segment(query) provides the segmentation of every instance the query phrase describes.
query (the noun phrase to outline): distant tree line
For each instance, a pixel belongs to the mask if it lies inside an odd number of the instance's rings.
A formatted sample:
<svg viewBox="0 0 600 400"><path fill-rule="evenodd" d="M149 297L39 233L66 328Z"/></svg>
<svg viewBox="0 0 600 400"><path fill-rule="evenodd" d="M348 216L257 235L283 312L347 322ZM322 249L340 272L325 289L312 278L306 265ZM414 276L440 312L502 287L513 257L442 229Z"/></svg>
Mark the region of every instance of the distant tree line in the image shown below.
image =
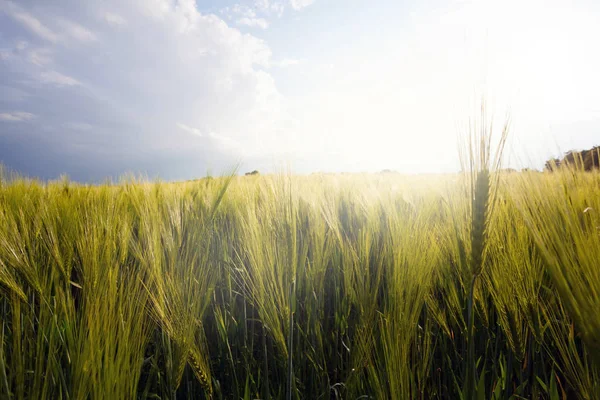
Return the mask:
<svg viewBox="0 0 600 400"><path fill-rule="evenodd" d="M562 159L557 158L553 158L545 162L545 169L549 171L557 170L555 169L566 166L586 170L584 171L589 171L600 168L600 146L595 146L588 150L583 150L579 151L573 150L566 152Z"/></svg>

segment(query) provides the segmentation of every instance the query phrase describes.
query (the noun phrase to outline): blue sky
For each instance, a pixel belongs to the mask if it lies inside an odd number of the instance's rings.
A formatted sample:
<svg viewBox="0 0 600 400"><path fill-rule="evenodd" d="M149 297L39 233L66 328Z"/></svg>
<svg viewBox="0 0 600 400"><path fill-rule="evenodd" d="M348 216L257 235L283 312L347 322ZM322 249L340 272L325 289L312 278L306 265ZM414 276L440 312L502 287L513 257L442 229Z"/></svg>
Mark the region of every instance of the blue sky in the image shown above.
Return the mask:
<svg viewBox="0 0 600 400"><path fill-rule="evenodd" d="M302 174L317 171L376 171L389 168L408 173L457 171L457 135L464 123L474 116L478 99L484 95L499 127L509 110L512 123L511 164L540 166L547 157L574 148L586 148L600 143L600 54L594 50L600 37L600 10L596 2L457 0L450 1L268 0L207 1L179 0L122 0L88 1L0 0L0 163L35 177L55 178L64 173L79 181L97 181L131 172L169 179L187 179L226 171L241 162L243 170L273 171L284 166Z"/></svg>

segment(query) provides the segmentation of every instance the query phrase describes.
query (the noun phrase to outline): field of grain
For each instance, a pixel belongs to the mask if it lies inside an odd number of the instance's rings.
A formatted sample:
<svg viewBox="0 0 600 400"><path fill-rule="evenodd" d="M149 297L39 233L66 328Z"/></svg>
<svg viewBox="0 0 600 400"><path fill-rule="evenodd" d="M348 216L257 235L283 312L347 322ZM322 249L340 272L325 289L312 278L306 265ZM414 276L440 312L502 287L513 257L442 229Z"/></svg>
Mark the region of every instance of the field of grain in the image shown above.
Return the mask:
<svg viewBox="0 0 600 400"><path fill-rule="evenodd" d="M63 181L46 184L23 179L0 182L0 398L19 399L476 399L600 399L600 174L565 170L549 173L476 173L472 175L404 176L399 174L223 177L183 183L154 183L131 180L116 185L86 186Z"/></svg>

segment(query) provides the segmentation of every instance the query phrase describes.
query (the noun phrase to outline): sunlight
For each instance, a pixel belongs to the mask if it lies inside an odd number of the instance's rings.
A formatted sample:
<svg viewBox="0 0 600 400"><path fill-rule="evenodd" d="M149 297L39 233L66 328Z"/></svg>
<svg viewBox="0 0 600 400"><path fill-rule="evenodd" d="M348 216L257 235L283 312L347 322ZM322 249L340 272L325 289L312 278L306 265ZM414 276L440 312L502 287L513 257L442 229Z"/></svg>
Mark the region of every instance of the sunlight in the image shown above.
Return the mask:
<svg viewBox="0 0 600 400"><path fill-rule="evenodd" d="M433 11L428 9L411 14L412 26L399 31L395 41L383 42L374 34L370 43L377 50L359 49L335 61L335 73L323 80L319 94L300 106L308 117L302 126L305 135L306 151L314 151L314 147L336 149L354 164L369 170L377 170L387 165L408 172L427 171L432 159L423 159L421 149L425 148L434 158L435 169L452 169L454 160L443 155L456 149L456 125L465 122L481 97L486 97L491 114L501 121L510 112L519 141L532 152L553 150L555 143L551 140L543 144L547 148L539 149L538 134L554 124L574 122L582 118L599 118L598 110L591 110L588 104L598 104L598 78L588 66L600 64L597 52L588 52L593 37L600 37L600 29L591 24L591 17L555 2L526 2L464 1Z"/></svg>

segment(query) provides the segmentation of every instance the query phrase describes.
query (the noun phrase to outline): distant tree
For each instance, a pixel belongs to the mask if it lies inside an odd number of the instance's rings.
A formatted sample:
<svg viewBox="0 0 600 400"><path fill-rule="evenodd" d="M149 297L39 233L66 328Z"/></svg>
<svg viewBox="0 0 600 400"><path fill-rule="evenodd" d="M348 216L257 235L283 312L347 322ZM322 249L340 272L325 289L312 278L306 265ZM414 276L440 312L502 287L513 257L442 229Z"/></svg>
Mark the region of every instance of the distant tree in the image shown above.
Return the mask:
<svg viewBox="0 0 600 400"><path fill-rule="evenodd" d="M259 171L257 170L253 170L253 171L245 173L246 176L259 175Z"/></svg>
<svg viewBox="0 0 600 400"><path fill-rule="evenodd" d="M561 163L561 160L557 158L553 158L546 161L544 169L548 171L553 171L560 167Z"/></svg>
<svg viewBox="0 0 600 400"><path fill-rule="evenodd" d="M593 148L586 150L579 151L573 150L567 152L562 159L555 158L548 160L545 164L545 170L552 171L563 166L569 166L567 167L582 169L586 171L589 171L600 168L600 146L594 146Z"/></svg>
<svg viewBox="0 0 600 400"><path fill-rule="evenodd" d="M589 150L585 150L581 152L584 170L588 171L594 169L600 168L600 146L596 146Z"/></svg>
<svg viewBox="0 0 600 400"><path fill-rule="evenodd" d="M581 152L575 151L576 150L571 150L565 154L561 162L562 165L565 165L575 167L579 167L581 164Z"/></svg>

